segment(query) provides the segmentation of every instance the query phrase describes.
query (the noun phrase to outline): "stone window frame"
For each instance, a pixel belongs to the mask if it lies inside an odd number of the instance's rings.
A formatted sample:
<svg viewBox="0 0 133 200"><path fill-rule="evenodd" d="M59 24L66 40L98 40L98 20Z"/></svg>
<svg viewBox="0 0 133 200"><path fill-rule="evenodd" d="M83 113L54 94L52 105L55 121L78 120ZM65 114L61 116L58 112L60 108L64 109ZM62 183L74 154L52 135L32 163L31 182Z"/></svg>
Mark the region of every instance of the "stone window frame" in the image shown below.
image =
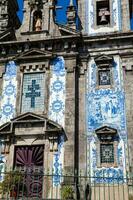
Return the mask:
<svg viewBox="0 0 133 200"><path fill-rule="evenodd" d="M110 168L108 167L113 167L117 168L118 167L117 158L117 152L118 144L118 140L114 140L114 137L118 136L117 135L117 130L112 129L111 128L109 133L103 130L102 131L102 127L99 132L99 129L97 132L97 130L95 131L97 138L96 146L97 150L97 166L98 168L105 167ZM101 152L100 148L101 144L113 144L114 150L114 162L110 163L102 163L101 160ZM112 137L112 140L108 141L110 140L106 141L108 140L104 141L100 140L100 136L104 136L105 138L105 136L110 137L108 136Z"/></svg>
<svg viewBox="0 0 133 200"><path fill-rule="evenodd" d="M97 2L103 1L107 1L105 0L94 0L94 27L95 29L103 27L113 27L113 15L112 17L113 9L113 4L111 0L109 0L110 12L110 24L102 25L97 25L97 4L96 6Z"/></svg>
<svg viewBox="0 0 133 200"><path fill-rule="evenodd" d="M114 78L113 71L113 57L111 56L106 56L102 55L104 56L98 56L98 57L94 59L97 67L96 74L96 89L113 89L114 83L113 76ZM99 82L99 71L110 71L110 84L106 85L100 85Z"/></svg>
<svg viewBox="0 0 133 200"><path fill-rule="evenodd" d="M46 68L45 67L45 63L27 63L29 64L21 65L20 66L20 70L18 72L18 92L19 90L17 97L17 103L19 102L18 106L17 107L17 114L26 113L22 111L22 100L23 90L23 86L24 74L42 73L44 73L45 80L44 81L44 86L46 94L44 100L44 110L41 112L37 112L36 110L36 113L41 114L46 114L48 109L48 89L46 84L47 80L45 79L49 78L45 76L47 76Z"/></svg>
<svg viewBox="0 0 133 200"><path fill-rule="evenodd" d="M97 70L96 79L97 77L96 85L97 89L101 89L102 88L107 89L105 88L109 89L107 88L112 88L113 84L113 72L111 67L109 66L105 66L103 65L102 67L98 67ZM99 72L101 71L109 71L110 73L110 84L106 85L100 85L99 82Z"/></svg>

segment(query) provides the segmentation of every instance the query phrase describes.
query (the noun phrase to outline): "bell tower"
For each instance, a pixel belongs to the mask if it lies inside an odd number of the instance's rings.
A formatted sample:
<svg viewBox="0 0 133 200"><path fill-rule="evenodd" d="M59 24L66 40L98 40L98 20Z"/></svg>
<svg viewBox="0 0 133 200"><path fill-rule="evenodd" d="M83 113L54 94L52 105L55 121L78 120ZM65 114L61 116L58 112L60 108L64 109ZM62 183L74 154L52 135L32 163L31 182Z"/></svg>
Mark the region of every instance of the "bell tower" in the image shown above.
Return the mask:
<svg viewBox="0 0 133 200"><path fill-rule="evenodd" d="M0 33L1 33L9 29L10 28L15 28L15 29L19 28L20 24L20 23L19 19L17 15L18 7L17 0L13 0L9 1L5 0L1 0L0 3Z"/></svg>
<svg viewBox="0 0 133 200"><path fill-rule="evenodd" d="M69 6L67 8L67 25L71 28L76 29L76 9L73 3L73 0L70 0Z"/></svg>
<svg viewBox="0 0 133 200"><path fill-rule="evenodd" d="M85 27L86 31L89 35L93 34L108 33L115 32L119 32L129 30L129 21L126 21L129 17L128 1L126 0L122 0L121 2L118 0L113 0L115 1L109 0L94 0L92 1L88 1L86 2L85 17Z"/></svg>
<svg viewBox="0 0 133 200"><path fill-rule="evenodd" d="M29 31L44 31L42 30L48 31L48 17L46 16L49 16L49 10L47 0L29 0L28 2L29 12L30 10L29 21Z"/></svg>
<svg viewBox="0 0 133 200"><path fill-rule="evenodd" d="M19 33L27 38L27 35L30 35L30 38L38 38L38 33L40 38L43 38L48 35L51 34L51 29L54 33L55 24L54 23L54 16L53 12L54 6L54 1L48 0L24 0L24 17L22 25L20 29L19 28Z"/></svg>

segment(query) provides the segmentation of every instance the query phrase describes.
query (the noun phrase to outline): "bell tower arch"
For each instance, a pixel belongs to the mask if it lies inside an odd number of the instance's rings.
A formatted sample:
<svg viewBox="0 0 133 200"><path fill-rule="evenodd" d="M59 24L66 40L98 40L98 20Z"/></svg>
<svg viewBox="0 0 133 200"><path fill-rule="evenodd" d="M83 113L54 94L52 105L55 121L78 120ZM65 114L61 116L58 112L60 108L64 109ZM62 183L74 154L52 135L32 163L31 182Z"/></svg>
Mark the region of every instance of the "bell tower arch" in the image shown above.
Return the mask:
<svg viewBox="0 0 133 200"><path fill-rule="evenodd" d="M26 33L30 34L31 33L33 34L40 31L44 33L48 33L49 32L50 14L50 5L51 1L47 0L24 0L24 8L23 12L24 12L23 22L19 31L22 34L26 34Z"/></svg>

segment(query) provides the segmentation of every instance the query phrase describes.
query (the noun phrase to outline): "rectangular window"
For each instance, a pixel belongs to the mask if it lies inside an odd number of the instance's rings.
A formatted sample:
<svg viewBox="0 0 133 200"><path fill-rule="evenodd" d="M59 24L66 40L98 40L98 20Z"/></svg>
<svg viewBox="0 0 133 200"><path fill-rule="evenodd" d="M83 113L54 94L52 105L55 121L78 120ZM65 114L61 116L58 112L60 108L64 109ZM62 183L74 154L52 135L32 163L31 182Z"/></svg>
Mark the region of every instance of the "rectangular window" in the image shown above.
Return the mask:
<svg viewBox="0 0 133 200"><path fill-rule="evenodd" d="M98 73L99 85L110 85L111 84L110 75L110 70L99 70Z"/></svg>
<svg viewBox="0 0 133 200"><path fill-rule="evenodd" d="M101 164L104 163L114 163L114 145L112 144L100 144L100 156Z"/></svg>
<svg viewBox="0 0 133 200"><path fill-rule="evenodd" d="M23 80L23 84L22 101L22 112L42 112L44 109L44 77L44 73L26 73L28 74L24 74Z"/></svg>
<svg viewBox="0 0 133 200"><path fill-rule="evenodd" d="M109 0L105 0L107 1L97 1L96 4L97 21L97 25L106 25L110 24L110 11Z"/></svg>

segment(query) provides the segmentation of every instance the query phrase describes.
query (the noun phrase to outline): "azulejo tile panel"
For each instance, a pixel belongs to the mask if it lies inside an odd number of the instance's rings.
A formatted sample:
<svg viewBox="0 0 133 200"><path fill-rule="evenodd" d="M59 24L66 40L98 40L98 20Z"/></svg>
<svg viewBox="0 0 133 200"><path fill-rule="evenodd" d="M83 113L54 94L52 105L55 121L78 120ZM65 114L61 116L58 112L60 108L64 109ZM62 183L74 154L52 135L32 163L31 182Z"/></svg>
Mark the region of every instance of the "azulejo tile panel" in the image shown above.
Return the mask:
<svg viewBox="0 0 133 200"><path fill-rule="evenodd" d="M93 59L89 62L89 69L87 77L87 87L86 102L87 114L86 118L87 122L87 128L88 160L88 173L92 176L98 177L94 181L101 183L114 183L114 181L119 181L117 182L122 183L122 178L126 176L126 165L127 161L126 158L127 136L126 124L125 105L125 96L123 88L123 81L122 72L120 66L120 60L119 56L115 56L113 66L113 87L106 89L102 88L98 89L97 84L97 78L96 74L97 70L97 67ZM116 129L118 135L117 142L118 142L116 154L117 162L117 166L113 167L103 167L98 165L98 161L99 151L97 144L98 139L96 133L95 134L96 129L103 127L103 126L107 126ZM105 178L109 176L111 178ZM105 177L101 179L101 177ZM115 137L114 140L115 142Z"/></svg>
<svg viewBox="0 0 133 200"><path fill-rule="evenodd" d="M105 183L110 184L114 183L112 184L118 183L118 182L123 184L123 173L122 169L118 168L117 169L113 168L107 168L109 169L104 168L101 170L97 170L95 173L95 177L96 177L94 181L96 182L94 183Z"/></svg>
<svg viewBox="0 0 133 200"><path fill-rule="evenodd" d="M6 158L4 155L0 155L0 173L1 171L0 176L0 182L2 182L4 178L4 172L5 168ZM0 145L1 145L1 144L0 143Z"/></svg>
<svg viewBox="0 0 133 200"><path fill-rule="evenodd" d="M9 121L10 121L11 118L15 117L16 109L15 110L16 103L16 99L17 83L16 76L17 70L17 66L15 62L14 61L10 61L6 64L5 69L5 74L3 76L3 83L2 92L0 100L0 107L1 105L0 114L0 125L1 125ZM0 155L0 171L3 172L4 170L6 159L7 158L3 155ZM3 180L3 176L1 174L0 179L1 182ZM0 144L2 150L2 141L0 141Z"/></svg>
<svg viewBox="0 0 133 200"><path fill-rule="evenodd" d="M17 87L17 83L16 76L17 66L14 61L11 61L6 64L6 68L5 73L3 77L3 84L1 100L1 113L0 118L1 116L0 125L8 121L15 116L16 96Z"/></svg>
<svg viewBox="0 0 133 200"><path fill-rule="evenodd" d="M51 64L51 71L50 90L49 111L49 118L54 121L61 125L63 127L64 127L65 117L64 112L65 114L65 96L66 92L65 88L66 80L65 63L63 57L58 57L54 59ZM53 163L54 175L55 173L54 180L53 178L54 185L58 185L59 184L61 180L59 176L57 175L61 175L63 166L64 154L64 138L63 135L60 139L58 146L58 151L59 152L55 153Z"/></svg>
<svg viewBox="0 0 133 200"><path fill-rule="evenodd" d="M125 125L126 127L124 113L124 95L123 91L117 90L119 91L105 90L100 90L93 93L89 93L87 97L88 105L88 112L89 110L88 117L88 131L93 131L97 128L101 127L104 123L105 125L116 127L118 124L119 130L125 130Z"/></svg>
<svg viewBox="0 0 133 200"><path fill-rule="evenodd" d="M23 87L22 104L22 112L42 112L44 109L44 102L45 94L44 81L45 83L44 73L25 73L23 79Z"/></svg>

